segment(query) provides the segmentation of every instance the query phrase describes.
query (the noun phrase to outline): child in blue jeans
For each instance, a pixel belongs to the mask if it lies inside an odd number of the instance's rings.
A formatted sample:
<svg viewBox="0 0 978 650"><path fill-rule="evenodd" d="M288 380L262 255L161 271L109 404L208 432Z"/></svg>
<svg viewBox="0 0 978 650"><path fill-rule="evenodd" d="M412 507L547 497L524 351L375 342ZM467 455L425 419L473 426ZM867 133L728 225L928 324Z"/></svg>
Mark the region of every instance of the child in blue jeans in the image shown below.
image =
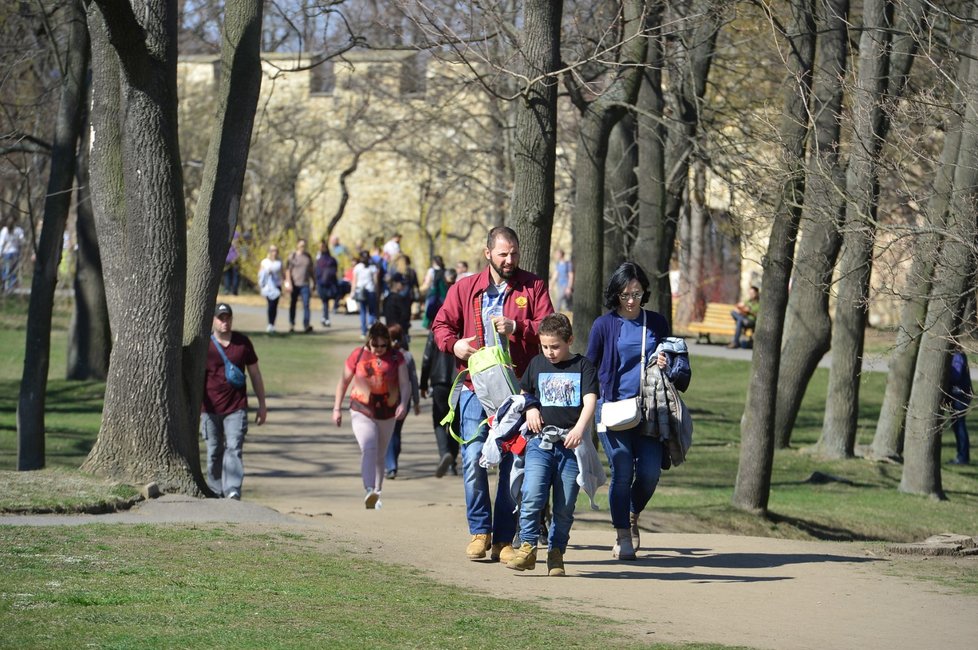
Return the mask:
<svg viewBox="0 0 978 650"><path fill-rule="evenodd" d="M547 564L549 576L565 576L563 558L569 538L579 487L577 480L579 469L575 451L590 430L599 391L596 369L584 356L571 353L572 329L569 319L560 312L545 317L539 328L541 353L531 360L521 380L522 392L536 397L541 406L528 408L525 413L529 435L524 455L524 473L520 514L520 538L522 543L514 558L507 564L508 568L521 571L535 568L541 518L551 487L553 492L552 524L549 530Z"/></svg>

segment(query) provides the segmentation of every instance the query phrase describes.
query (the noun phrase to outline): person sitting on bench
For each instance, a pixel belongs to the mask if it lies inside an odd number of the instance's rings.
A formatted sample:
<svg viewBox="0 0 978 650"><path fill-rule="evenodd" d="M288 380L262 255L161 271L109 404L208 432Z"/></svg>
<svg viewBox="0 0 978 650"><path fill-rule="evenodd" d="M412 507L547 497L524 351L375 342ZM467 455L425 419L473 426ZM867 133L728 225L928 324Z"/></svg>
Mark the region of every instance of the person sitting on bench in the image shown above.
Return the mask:
<svg viewBox="0 0 978 650"><path fill-rule="evenodd" d="M741 335L747 330L753 330L755 326L756 320L759 310L759 289L755 286L750 286L747 301L736 304L736 309L730 313L735 322L735 330L732 341L728 344L727 348L737 348L744 347L741 342Z"/></svg>

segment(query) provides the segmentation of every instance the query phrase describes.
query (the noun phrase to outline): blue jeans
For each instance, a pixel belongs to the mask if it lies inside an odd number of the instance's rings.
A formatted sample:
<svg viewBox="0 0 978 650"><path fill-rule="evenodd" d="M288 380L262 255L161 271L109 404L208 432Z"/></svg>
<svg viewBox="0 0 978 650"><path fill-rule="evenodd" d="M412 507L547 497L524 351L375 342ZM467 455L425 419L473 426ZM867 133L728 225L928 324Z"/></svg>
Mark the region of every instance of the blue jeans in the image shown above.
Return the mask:
<svg viewBox="0 0 978 650"><path fill-rule="evenodd" d="M644 423L632 429L624 431L606 431L598 434L608 459L611 470L611 477L609 489L609 503L613 526L617 529L630 528L629 516L631 512L638 514L642 512L654 493L662 470L663 444L659 439L641 434Z"/></svg>
<svg viewBox="0 0 978 650"><path fill-rule="evenodd" d="M524 458L524 473L520 514L520 540L536 546L540 533L541 517L546 504L551 485L553 489L552 524L549 530L548 548L566 551L570 529L573 523L576 501L580 489L576 480L579 472L577 460L573 450L566 449L562 443L554 444L551 449L540 449L541 439L538 435L527 442Z"/></svg>
<svg viewBox="0 0 978 650"><path fill-rule="evenodd" d="M361 334L365 336L369 328L377 319L377 292L366 291L366 300L362 301L358 301L359 313L361 330Z"/></svg>
<svg viewBox="0 0 978 650"><path fill-rule="evenodd" d="M404 420L396 420L391 439L386 450L385 459L385 467L386 471L397 471L398 467L398 461L401 450L401 432L404 424Z"/></svg>
<svg viewBox="0 0 978 650"><path fill-rule="evenodd" d="M732 343L737 347L741 347L741 343L740 339L745 329L750 329L754 327L755 323L754 319L743 314L737 311L732 311L731 315L735 322L735 332L732 339Z"/></svg>
<svg viewBox="0 0 978 650"><path fill-rule="evenodd" d="M303 328L309 328L311 319L310 306L311 293L309 285L298 287L293 287L290 301L289 318L290 326L295 327L296 308L298 300L301 298L303 305Z"/></svg>
<svg viewBox="0 0 978 650"><path fill-rule="evenodd" d="M206 477L209 487L219 496L228 496L233 492L241 493L244 472L242 456L243 444L248 428L247 409L241 409L225 415L201 413L201 434L207 445L207 472Z"/></svg>
<svg viewBox="0 0 978 650"><path fill-rule="evenodd" d="M470 533L474 535L491 533L493 543L512 544L516 530L516 507L510 491L510 475L513 463L513 454L504 453L499 468L494 512L491 500L487 469L479 467L479 459L488 434L488 426L479 426L486 416L482 406L475 394L469 390L462 390L457 415L461 420L461 437L465 440L476 438L462 447L463 473L467 517Z"/></svg>
<svg viewBox="0 0 978 650"><path fill-rule="evenodd" d="M968 402L952 395L951 402L951 422L952 428L956 441L956 461L964 463L970 463L970 442L966 424Z"/></svg>

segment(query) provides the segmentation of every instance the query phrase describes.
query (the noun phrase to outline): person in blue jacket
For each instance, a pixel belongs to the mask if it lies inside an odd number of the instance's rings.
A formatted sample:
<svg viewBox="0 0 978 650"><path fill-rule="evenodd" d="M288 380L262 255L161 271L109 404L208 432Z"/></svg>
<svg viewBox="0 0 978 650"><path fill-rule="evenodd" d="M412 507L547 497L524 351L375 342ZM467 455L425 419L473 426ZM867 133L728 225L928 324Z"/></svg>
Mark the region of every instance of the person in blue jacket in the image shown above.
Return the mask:
<svg viewBox="0 0 978 650"><path fill-rule="evenodd" d="M953 350L948 377L948 393L947 400L951 410L951 425L956 441L956 455L954 459L950 460L948 464L965 465L970 464L970 442L966 423L967 411L973 395L973 389L967 356L959 346Z"/></svg>
<svg viewBox="0 0 978 650"><path fill-rule="evenodd" d="M643 309L650 295L648 277L640 266L633 262L624 262L613 273L604 293L604 305L609 311L596 319L590 332L586 356L597 369L600 391L597 415L599 437L608 459L611 472L609 499L612 520L617 536L612 557L623 560L635 560L640 541L638 519L654 493L662 470L664 444L659 438L647 435L644 421L627 430L610 430L601 423L601 411L603 403L624 400L640 396L642 388L642 372L662 340L670 335L670 327L666 318L659 313ZM687 389L691 372L686 355L675 355L674 359L661 352L655 361L679 390ZM642 332L645 336L645 358L642 358Z"/></svg>

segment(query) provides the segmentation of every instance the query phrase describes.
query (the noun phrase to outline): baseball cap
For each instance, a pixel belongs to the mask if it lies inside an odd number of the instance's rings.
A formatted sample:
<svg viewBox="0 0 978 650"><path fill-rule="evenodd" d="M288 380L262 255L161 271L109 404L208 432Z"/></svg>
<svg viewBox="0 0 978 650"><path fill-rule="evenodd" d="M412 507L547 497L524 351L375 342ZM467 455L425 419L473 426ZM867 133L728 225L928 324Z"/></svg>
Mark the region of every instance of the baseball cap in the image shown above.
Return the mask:
<svg viewBox="0 0 978 650"><path fill-rule="evenodd" d="M218 317L222 315L227 315L232 316L233 314L232 310L229 304L221 302L217 304L215 311L215 317Z"/></svg>

